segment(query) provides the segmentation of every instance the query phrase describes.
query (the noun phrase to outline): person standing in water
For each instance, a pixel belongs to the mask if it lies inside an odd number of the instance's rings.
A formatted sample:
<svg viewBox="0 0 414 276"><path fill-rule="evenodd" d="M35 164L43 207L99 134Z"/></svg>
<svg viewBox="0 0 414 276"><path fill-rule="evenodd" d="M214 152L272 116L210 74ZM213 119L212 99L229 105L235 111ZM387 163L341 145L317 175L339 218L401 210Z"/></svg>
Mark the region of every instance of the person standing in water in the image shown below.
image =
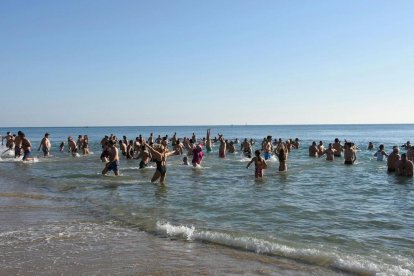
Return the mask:
<svg viewBox="0 0 414 276"><path fill-rule="evenodd" d="M323 154L318 157L322 157L325 153L326 155L326 160L329 161L334 161L334 159L335 149L333 149L332 144L333 143L329 143L328 147L329 148L325 150Z"/></svg>
<svg viewBox="0 0 414 276"><path fill-rule="evenodd" d="M253 158L251 157L252 153L252 147L251 143L246 139L248 138L245 138L243 143L241 145L241 149L244 155L245 156L249 158Z"/></svg>
<svg viewBox="0 0 414 276"><path fill-rule="evenodd" d="M210 133L210 129L207 129L206 137L206 141L205 144L206 150L207 152L211 152L212 148L212 145Z"/></svg>
<svg viewBox="0 0 414 276"><path fill-rule="evenodd" d="M168 157L175 154L175 151L167 152L167 148L161 144L156 150L145 142L142 143L150 150L148 151L150 151L154 161L156 164L156 170L150 182L154 182L160 179L160 183L164 183L166 177L167 171L167 157Z"/></svg>
<svg viewBox="0 0 414 276"><path fill-rule="evenodd" d="M42 139L38 149L40 151L41 148L42 150L45 158L46 157L50 155L51 144L49 138L49 133L47 133L43 136L45 137Z"/></svg>
<svg viewBox="0 0 414 276"><path fill-rule="evenodd" d="M23 161L30 161L34 159L34 158L31 157L31 150L32 146L30 141L28 140L23 132L21 132L21 140L23 152L24 153L23 157Z"/></svg>
<svg viewBox="0 0 414 276"><path fill-rule="evenodd" d="M22 132L20 131L18 131L18 135L15 138L15 149L14 147L15 158L19 158L22 154Z"/></svg>
<svg viewBox="0 0 414 276"><path fill-rule="evenodd" d="M409 160L407 160L407 156L405 153L401 155L401 160L398 161L396 165L396 174L397 176L401 176L412 177L413 175L413 162Z"/></svg>
<svg viewBox="0 0 414 276"><path fill-rule="evenodd" d="M69 136L68 139L68 152L70 152L74 158L76 156L77 152L78 151L77 146L75 142L71 136Z"/></svg>
<svg viewBox="0 0 414 276"><path fill-rule="evenodd" d="M112 170L117 177L119 174L119 157L118 150L115 146L115 142L111 140L108 142L109 146L107 150L108 152L108 156L109 162L106 163L105 167L102 172L103 175L106 175L107 172Z"/></svg>
<svg viewBox="0 0 414 276"><path fill-rule="evenodd" d="M352 147L352 143L348 142L346 144L345 142L344 157L345 161L344 162L345 165L353 165L356 160L356 152L354 148Z"/></svg>
<svg viewBox="0 0 414 276"><path fill-rule="evenodd" d="M88 155L89 153L89 139L87 135L85 135L83 136L82 145L82 151L84 155Z"/></svg>
<svg viewBox="0 0 414 276"><path fill-rule="evenodd" d="M275 150L275 153L278 158L279 162L279 171L287 171L287 160L289 151L288 148L287 144L283 142L282 142L278 144Z"/></svg>
<svg viewBox="0 0 414 276"><path fill-rule="evenodd" d="M246 168L250 168L249 167L253 162L255 165L255 178L262 178L263 176L263 170L268 168L268 166L265 160L265 159L260 156L260 152L261 151L257 150L255 152L255 158L254 156L248 164L247 164Z"/></svg>
<svg viewBox="0 0 414 276"><path fill-rule="evenodd" d="M196 167L201 165L201 162L203 158L204 154L200 145L198 145L194 148L193 153L193 157L192 161L193 167Z"/></svg>
<svg viewBox="0 0 414 276"><path fill-rule="evenodd" d="M223 137L220 137L219 142L220 140L219 153L219 157L221 158L225 158L226 156L226 149L227 147L225 141Z"/></svg>
<svg viewBox="0 0 414 276"><path fill-rule="evenodd" d="M384 146L382 143L379 147L379 150L374 154L374 157L378 158L377 159L377 161L382 161L384 160L384 156L388 157L388 155L384 150Z"/></svg>
<svg viewBox="0 0 414 276"><path fill-rule="evenodd" d="M398 162L400 159L399 149L398 146L394 146L393 148L393 152L389 154L387 161L387 169L388 173L391 173L396 171L396 166Z"/></svg>

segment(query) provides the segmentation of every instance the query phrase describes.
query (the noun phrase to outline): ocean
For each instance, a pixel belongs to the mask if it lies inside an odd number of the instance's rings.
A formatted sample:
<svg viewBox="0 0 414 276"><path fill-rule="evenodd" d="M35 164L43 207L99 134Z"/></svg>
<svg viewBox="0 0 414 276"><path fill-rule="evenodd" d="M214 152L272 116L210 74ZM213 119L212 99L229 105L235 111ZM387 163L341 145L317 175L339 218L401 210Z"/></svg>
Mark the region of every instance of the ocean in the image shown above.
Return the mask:
<svg viewBox="0 0 414 276"><path fill-rule="evenodd" d="M414 125L329 125L245 126L70 127L46 128L0 128L0 133L23 131L33 144L36 161L25 163L14 159L6 152L0 160L0 274L26 274L49 273L78 274L182 274L333 275L343 274L372 275L414 275L414 187L412 178L401 178L387 172L386 161L380 162L373 157L375 150L367 150L368 142L372 141L376 148L384 143L386 152L391 152L394 145L401 145L414 137ZM271 158L263 179L254 179L254 166L245 169L249 159L243 156L238 145L236 154L227 154L225 159L218 158L218 144L214 145L212 152L206 154L200 169L182 165L182 156L173 156L168 159L167 179L164 185L149 182L155 170L155 164L140 171L138 160L120 159L120 177L100 175L104 166L99 158L101 151L99 143L103 136L113 134L121 138L125 134L130 140L141 134L146 138L151 134L172 137L175 131L178 137L191 137L193 131L199 139L205 137L207 128L211 128L212 137L220 133L227 139L251 138L257 141L256 149L264 137L300 139L301 147L288 155L288 172L278 172L278 160ZM308 148L312 141L324 141L325 147L336 138L353 142L358 146L357 161L353 166L345 166L341 157L330 163L323 158L308 158ZM92 155L73 157L66 152L59 152L59 144L70 136L85 135L89 136ZM49 132L52 143L52 158L43 158L37 147L45 132Z"/></svg>

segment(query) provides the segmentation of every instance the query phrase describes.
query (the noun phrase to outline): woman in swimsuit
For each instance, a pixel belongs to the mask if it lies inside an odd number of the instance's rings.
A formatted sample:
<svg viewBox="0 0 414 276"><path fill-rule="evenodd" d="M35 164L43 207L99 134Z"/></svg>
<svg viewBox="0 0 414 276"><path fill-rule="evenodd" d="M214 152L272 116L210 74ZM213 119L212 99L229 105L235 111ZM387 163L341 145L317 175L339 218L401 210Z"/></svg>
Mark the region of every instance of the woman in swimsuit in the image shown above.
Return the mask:
<svg viewBox="0 0 414 276"><path fill-rule="evenodd" d="M87 135L84 135L82 143L82 147L83 153L84 155L88 155L89 153L89 140Z"/></svg>
<svg viewBox="0 0 414 276"><path fill-rule="evenodd" d="M166 161L167 161L167 157L175 154L175 152L168 152L166 147L162 145L160 145L156 150L145 142L142 143L148 148L152 155L153 159L156 164L156 170L150 182L154 182L160 179L160 183L163 183L165 179L167 170Z"/></svg>
<svg viewBox="0 0 414 276"><path fill-rule="evenodd" d="M246 168L250 168L249 167L254 161L255 167L255 178L259 178L263 177L263 170L268 168L266 161L260 156L260 152L261 151L257 150L255 152L255 158L254 156L248 164L247 164Z"/></svg>
<svg viewBox="0 0 414 276"><path fill-rule="evenodd" d="M275 150L275 153L279 160L279 171L287 171L287 163L286 163L288 156L288 152L289 152L287 144L283 142L279 143Z"/></svg>

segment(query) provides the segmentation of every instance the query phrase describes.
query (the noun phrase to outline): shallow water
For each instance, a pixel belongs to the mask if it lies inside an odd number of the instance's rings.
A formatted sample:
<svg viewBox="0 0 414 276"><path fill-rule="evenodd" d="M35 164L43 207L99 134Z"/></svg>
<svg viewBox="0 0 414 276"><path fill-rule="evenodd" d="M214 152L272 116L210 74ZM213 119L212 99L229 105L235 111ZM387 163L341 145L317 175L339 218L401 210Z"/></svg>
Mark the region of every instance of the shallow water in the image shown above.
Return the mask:
<svg viewBox="0 0 414 276"><path fill-rule="evenodd" d="M26 205L33 211L39 203L43 220L53 226L59 219L59 212L46 211L61 207L62 213L81 213L84 225L72 224L80 219L70 217L51 234L64 239L66 234L61 228L73 227L79 239L90 239L101 232L120 233L113 243L122 243L132 253L135 249L127 246L122 232L148 234L151 240L181 247L195 244L204 250L203 243L209 244L208 250L221 254L225 251L238 252L248 259L253 273L259 256L276 263L284 260L304 273L315 273L315 267L326 273L347 272L361 274L414 275L414 196L413 179L397 178L386 173L386 163L373 160L373 152L365 149L369 141L385 144L387 152L394 144L400 145L414 136L414 125L377 125L347 126L242 126L212 127L212 133L222 133L229 139L249 137L259 141L267 135L283 139L299 137L303 146L289 155L288 172L279 173L277 160L270 160L263 180L255 181L253 169L245 169L248 160L239 153L227 155L225 160L218 158L217 147L205 157L201 169L181 165L181 156L169 158L167 183L163 185L149 183L155 168L138 170L138 161L121 160L121 177L101 176L102 164L99 160L100 149L98 144L103 135L113 133L120 137L127 134L131 139L141 133L146 137L150 133L172 136L175 130L179 136L190 136L193 131L201 139L207 127L135 127L22 129L36 146L45 131L49 132L54 146L52 159L39 157L36 163L17 162L5 154L0 162L0 191L1 205L10 206ZM322 140L326 145L337 137L353 141L359 146L357 164L344 167L342 158L329 163L322 158L316 159L307 157L307 147L314 140ZM74 158L56 150L59 143L70 134L76 138L77 134L89 134L93 155ZM34 222L38 230L22 229L18 236L31 236L33 232L46 232L43 228ZM22 216L21 221L36 220L36 211ZM6 248L13 245L4 244L6 229L1 229L0 242ZM279 271L277 267L265 267L271 272ZM6 183L24 183L13 185L13 189ZM96 246L104 242L98 239ZM122 252L122 247L117 247L118 252ZM238 274L239 270L230 273Z"/></svg>

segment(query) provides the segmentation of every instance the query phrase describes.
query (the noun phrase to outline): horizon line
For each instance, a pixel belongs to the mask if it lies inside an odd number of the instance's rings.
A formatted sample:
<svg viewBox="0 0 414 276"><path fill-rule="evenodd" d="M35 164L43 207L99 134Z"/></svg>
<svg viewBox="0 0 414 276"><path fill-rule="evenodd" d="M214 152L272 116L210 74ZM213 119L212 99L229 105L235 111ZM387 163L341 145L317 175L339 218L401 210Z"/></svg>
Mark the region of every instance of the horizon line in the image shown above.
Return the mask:
<svg viewBox="0 0 414 276"><path fill-rule="evenodd" d="M80 125L74 126L76 125L62 126L0 126L0 128L59 128L85 128L108 127L166 127L221 127L244 126L318 126L349 125L362 125L360 126L367 125L414 125L414 123L336 123L338 124L332 123L315 123L311 124L228 124L194 125L188 124L182 125L116 125L118 126L112 125Z"/></svg>

